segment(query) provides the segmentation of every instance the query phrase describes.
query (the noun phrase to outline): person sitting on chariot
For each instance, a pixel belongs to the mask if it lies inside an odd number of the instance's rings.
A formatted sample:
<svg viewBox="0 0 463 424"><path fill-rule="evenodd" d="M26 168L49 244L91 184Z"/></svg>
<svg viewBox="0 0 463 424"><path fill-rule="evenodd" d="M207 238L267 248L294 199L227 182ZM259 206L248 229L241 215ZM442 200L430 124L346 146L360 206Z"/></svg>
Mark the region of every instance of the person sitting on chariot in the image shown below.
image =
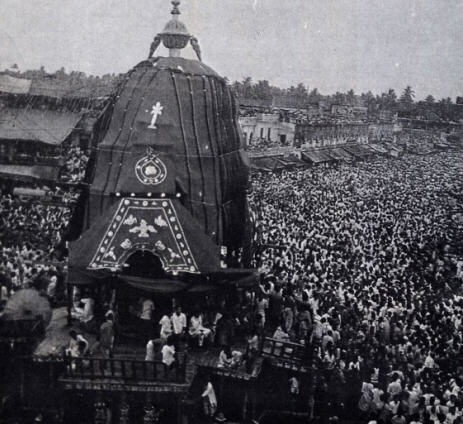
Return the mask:
<svg viewBox="0 0 463 424"><path fill-rule="evenodd" d="M197 312L192 315L190 321L189 334L197 343L199 347L203 346L205 340L211 341L212 337L212 332L210 329L203 326L202 315Z"/></svg>

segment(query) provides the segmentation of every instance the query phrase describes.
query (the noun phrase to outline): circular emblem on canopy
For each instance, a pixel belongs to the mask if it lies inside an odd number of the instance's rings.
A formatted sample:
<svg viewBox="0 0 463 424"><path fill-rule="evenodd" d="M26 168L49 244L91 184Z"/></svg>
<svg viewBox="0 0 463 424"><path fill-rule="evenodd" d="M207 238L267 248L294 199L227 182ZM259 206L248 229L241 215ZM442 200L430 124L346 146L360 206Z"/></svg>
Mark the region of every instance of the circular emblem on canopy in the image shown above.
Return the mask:
<svg viewBox="0 0 463 424"><path fill-rule="evenodd" d="M167 175L167 169L164 163L154 153L152 149L149 149L146 156L142 157L135 165L135 173L138 180L142 183L146 185L157 185L162 183L165 179Z"/></svg>

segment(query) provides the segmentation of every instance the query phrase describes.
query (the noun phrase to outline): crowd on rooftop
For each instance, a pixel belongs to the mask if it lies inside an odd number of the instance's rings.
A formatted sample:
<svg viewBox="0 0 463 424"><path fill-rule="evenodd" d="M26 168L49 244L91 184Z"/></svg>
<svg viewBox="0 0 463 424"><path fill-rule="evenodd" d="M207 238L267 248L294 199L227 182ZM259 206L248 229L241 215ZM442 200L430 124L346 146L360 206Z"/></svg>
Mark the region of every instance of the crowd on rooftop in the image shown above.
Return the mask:
<svg viewBox="0 0 463 424"><path fill-rule="evenodd" d="M71 147L67 150L64 164L60 171L60 175L59 177L61 182L78 183L82 181L85 175L89 158L88 154L82 148L75 146L76 147Z"/></svg>
<svg viewBox="0 0 463 424"><path fill-rule="evenodd" d="M262 108L245 107L240 108L240 117L256 117L262 114L269 114L278 115L280 120L283 122L291 122L299 124L326 125L353 124L359 124L369 122L368 118L366 114L361 116L346 112L333 112L330 110L324 110L318 107L315 109L311 108L307 109L285 108L272 107Z"/></svg>

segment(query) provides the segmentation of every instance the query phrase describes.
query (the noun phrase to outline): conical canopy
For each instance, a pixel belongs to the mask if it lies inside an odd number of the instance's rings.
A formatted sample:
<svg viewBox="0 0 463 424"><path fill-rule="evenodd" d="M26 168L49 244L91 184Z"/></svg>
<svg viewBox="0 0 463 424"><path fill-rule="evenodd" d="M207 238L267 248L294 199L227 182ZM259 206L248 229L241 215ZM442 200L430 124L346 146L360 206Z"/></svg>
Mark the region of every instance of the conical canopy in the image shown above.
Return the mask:
<svg viewBox="0 0 463 424"><path fill-rule="evenodd" d="M82 238L71 246L70 266L84 266L88 269L118 269L134 249L148 250L160 257L165 271L210 272L219 268L220 247L226 246L229 251L236 251L246 244L248 216L246 193L248 182L248 161L242 147L242 139L237 120L237 109L234 96L223 78L200 61L181 58L174 54L173 57L151 57L135 66L127 75L98 124L99 143L95 153L95 169L87 205L85 232ZM171 32L168 36L193 38L185 30L178 34ZM82 264L82 256L78 252L85 252L87 264ZM191 39L192 45L197 50L197 40ZM165 32L158 35L164 41ZM173 2L177 11L179 2ZM132 214L125 214L130 207ZM196 264L187 263L189 258Z"/></svg>

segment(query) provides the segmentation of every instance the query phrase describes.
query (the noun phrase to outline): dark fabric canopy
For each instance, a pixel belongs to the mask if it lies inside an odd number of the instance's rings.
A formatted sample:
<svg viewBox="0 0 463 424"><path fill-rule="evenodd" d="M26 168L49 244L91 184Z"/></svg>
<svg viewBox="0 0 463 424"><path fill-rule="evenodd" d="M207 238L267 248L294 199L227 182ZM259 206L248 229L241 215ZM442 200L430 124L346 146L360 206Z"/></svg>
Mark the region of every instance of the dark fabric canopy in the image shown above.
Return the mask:
<svg viewBox="0 0 463 424"><path fill-rule="evenodd" d="M130 71L98 125L102 136L97 149L95 173L90 190L86 227L91 226L93 221L114 202L114 194L119 192L123 195L153 193L157 198L162 193L173 195L180 191L184 194L184 205L206 234L220 246L227 246L230 251L243 247L246 222L247 206L246 192L249 174L249 161L242 147L241 133L237 121L237 108L234 97L224 80L202 62L180 58L155 58L142 62Z"/></svg>
<svg viewBox="0 0 463 424"><path fill-rule="evenodd" d="M203 233L200 227L178 200L174 199L122 198L95 222L91 229L86 231L79 240L71 243L69 260L72 267L83 270L108 271L120 271L129 257L137 251L148 251L157 256L161 261L163 268L166 272L208 273L220 270L219 249L208 236Z"/></svg>
<svg viewBox="0 0 463 424"><path fill-rule="evenodd" d="M185 282L179 280L167 279L160 279L152 280L150 279L123 275L119 278L124 281L131 286L137 289L147 292L163 294L175 293L181 291L185 290L188 286Z"/></svg>

